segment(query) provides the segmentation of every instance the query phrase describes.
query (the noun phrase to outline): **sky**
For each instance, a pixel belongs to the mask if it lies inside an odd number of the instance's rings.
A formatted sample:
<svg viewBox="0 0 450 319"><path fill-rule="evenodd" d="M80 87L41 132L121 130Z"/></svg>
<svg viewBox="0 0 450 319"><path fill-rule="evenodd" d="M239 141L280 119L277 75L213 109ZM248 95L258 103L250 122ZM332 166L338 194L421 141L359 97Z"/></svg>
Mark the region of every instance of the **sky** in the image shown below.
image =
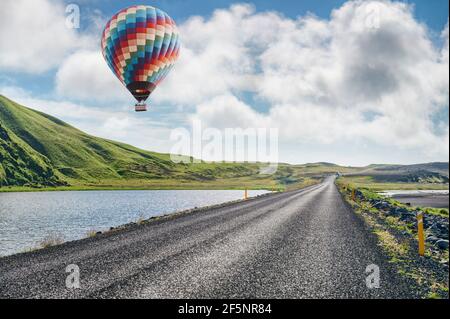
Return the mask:
<svg viewBox="0 0 450 319"><path fill-rule="evenodd" d="M0 5L0 93L22 104L55 116L93 135L124 142L152 151L172 152L175 142L171 137L174 131L184 127L191 132L193 122L224 132L228 128L278 129L278 161L300 163L325 161L339 164L360 166L376 163L408 164L435 161L449 161L449 79L448 0L378 1L305 0L301 1L231 1L227 0L201 1L188 0L132 1L82 0L78 1L40 0L1 0ZM170 74L151 96L149 113L133 113L133 98L108 68L101 54L100 45L101 32L111 16L121 9L134 4L153 5L165 11L177 22L182 42L180 58ZM80 10L80 28L68 28L66 8L70 4L76 4ZM222 160L222 155L209 155L211 160Z"/></svg>

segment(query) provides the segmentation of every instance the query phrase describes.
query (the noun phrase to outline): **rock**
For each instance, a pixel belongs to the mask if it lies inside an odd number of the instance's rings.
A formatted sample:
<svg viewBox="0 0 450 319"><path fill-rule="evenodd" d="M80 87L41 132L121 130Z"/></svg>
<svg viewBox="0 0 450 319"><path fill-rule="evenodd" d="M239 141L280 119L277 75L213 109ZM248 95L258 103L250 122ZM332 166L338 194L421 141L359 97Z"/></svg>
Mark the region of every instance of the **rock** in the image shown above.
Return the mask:
<svg viewBox="0 0 450 319"><path fill-rule="evenodd" d="M407 209L398 207L392 207L387 211L387 215L392 216L399 217L403 214L407 214L410 212Z"/></svg>
<svg viewBox="0 0 450 319"><path fill-rule="evenodd" d="M436 225L436 222L432 215L424 214L423 220L424 224L424 228L430 228L434 226L432 225Z"/></svg>
<svg viewBox="0 0 450 319"><path fill-rule="evenodd" d="M384 201L376 201L373 203L373 207L374 207L381 210L390 210L390 208L391 208L389 203Z"/></svg>
<svg viewBox="0 0 450 319"><path fill-rule="evenodd" d="M99 231L95 233L97 234L95 235L98 235L103 234L101 233L103 232Z"/></svg>
<svg viewBox="0 0 450 319"><path fill-rule="evenodd" d="M441 238L448 240L449 238L449 233L447 229L447 232L441 232L440 237Z"/></svg>
<svg viewBox="0 0 450 319"><path fill-rule="evenodd" d="M426 238L426 241L431 243L433 244L437 242L438 240L439 242L439 238L438 238L434 236L430 236Z"/></svg>
<svg viewBox="0 0 450 319"><path fill-rule="evenodd" d="M364 199L364 196L362 192L358 190L355 190L355 196L359 199Z"/></svg>
<svg viewBox="0 0 450 319"><path fill-rule="evenodd" d="M447 240L442 239L438 240L435 244L439 249L444 250L449 248L449 241Z"/></svg>
<svg viewBox="0 0 450 319"><path fill-rule="evenodd" d="M409 214L410 212L409 210L403 207L397 207L396 210L398 214Z"/></svg>
<svg viewBox="0 0 450 319"><path fill-rule="evenodd" d="M409 217L407 218L417 219L416 215L414 214L416 213L410 212L402 214L402 216Z"/></svg>
<svg viewBox="0 0 450 319"><path fill-rule="evenodd" d="M426 227L429 232L433 235L439 238L446 239L448 239L449 235L448 228L443 224L438 223L440 222L435 222L428 227Z"/></svg>
<svg viewBox="0 0 450 319"><path fill-rule="evenodd" d="M400 218L401 220L406 222L407 223L411 223L415 221L416 219L416 215L415 213L410 211L405 211L407 212L402 212Z"/></svg>

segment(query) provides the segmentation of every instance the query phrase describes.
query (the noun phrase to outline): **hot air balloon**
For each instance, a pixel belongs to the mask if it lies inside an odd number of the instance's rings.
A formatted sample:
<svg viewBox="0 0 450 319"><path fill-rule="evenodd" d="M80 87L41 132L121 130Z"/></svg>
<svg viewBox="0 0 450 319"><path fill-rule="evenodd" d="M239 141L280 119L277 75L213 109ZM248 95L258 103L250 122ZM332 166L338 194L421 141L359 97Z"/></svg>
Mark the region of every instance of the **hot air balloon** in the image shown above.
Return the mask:
<svg viewBox="0 0 450 319"><path fill-rule="evenodd" d="M138 102L134 107L137 112L148 110L145 102L158 85L167 75L172 68L179 55L180 45L179 34L174 20L164 12L154 7L140 5L130 7L120 11L109 20L103 32L101 44L103 55L108 65L115 75L126 87Z"/></svg>

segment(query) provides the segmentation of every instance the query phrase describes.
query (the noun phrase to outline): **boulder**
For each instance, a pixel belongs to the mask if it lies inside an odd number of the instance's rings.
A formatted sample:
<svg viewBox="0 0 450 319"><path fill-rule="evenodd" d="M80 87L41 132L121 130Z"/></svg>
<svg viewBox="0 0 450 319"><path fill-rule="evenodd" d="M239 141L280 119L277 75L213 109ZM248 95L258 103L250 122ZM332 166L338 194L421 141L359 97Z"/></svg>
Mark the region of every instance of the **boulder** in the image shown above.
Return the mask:
<svg viewBox="0 0 450 319"><path fill-rule="evenodd" d="M362 192L358 190L355 190L355 194L356 198L360 199L364 199L364 196Z"/></svg>
<svg viewBox="0 0 450 319"><path fill-rule="evenodd" d="M399 207L390 207L386 214L390 216L400 217L403 214L407 214L410 212L407 209Z"/></svg>
<svg viewBox="0 0 450 319"><path fill-rule="evenodd" d="M449 235L448 228L443 224L438 223L440 222L434 222L428 229L429 232L433 235L439 238L446 239L448 239Z"/></svg>
<svg viewBox="0 0 450 319"><path fill-rule="evenodd" d="M426 238L426 242L428 242L434 244L438 241L439 241L439 238L436 237L432 235L433 236L430 236Z"/></svg>
<svg viewBox="0 0 450 319"><path fill-rule="evenodd" d="M411 223L415 221L416 219L416 213L414 212L408 211L404 211L406 212L402 212L400 218L401 220L407 223Z"/></svg>
<svg viewBox="0 0 450 319"><path fill-rule="evenodd" d="M435 246L442 250L448 249L449 247L449 241L447 240L442 239L438 240L435 244Z"/></svg>
<svg viewBox="0 0 450 319"><path fill-rule="evenodd" d="M374 207L381 210L390 210L391 207L389 203L385 201L374 201L374 203L372 203L373 207Z"/></svg>

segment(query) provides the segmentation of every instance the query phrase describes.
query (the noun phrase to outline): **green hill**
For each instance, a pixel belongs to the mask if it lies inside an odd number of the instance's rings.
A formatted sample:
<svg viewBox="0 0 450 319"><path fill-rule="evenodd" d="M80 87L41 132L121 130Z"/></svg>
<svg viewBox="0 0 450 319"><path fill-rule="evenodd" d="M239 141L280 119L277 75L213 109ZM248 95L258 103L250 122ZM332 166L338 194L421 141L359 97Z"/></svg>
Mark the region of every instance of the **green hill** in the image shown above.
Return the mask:
<svg viewBox="0 0 450 319"><path fill-rule="evenodd" d="M56 175L49 160L37 152L25 143L9 130L4 127L0 124L0 185L19 185L42 184L52 186L65 185Z"/></svg>
<svg viewBox="0 0 450 319"><path fill-rule="evenodd" d="M73 189L100 188L147 189L233 189L251 188L255 189L294 188L317 182L324 175L338 172L365 183L414 183L431 184L448 183L448 163L435 163L411 165L372 165L360 168L354 167L346 167L324 162L299 165L279 164L277 172L272 175L260 175L260 164L244 163L213 163L177 164L172 162L169 154L163 154L142 150L129 145L89 135L56 118L20 105L0 95L0 190L17 190L19 186L25 189L51 187Z"/></svg>
<svg viewBox="0 0 450 319"><path fill-rule="evenodd" d="M220 163L212 164L205 163L195 164L176 164L171 161L170 155L146 151L125 144L91 136L49 115L24 107L0 95L0 186L30 186L34 187L71 185L72 187L135 188L240 188L244 187L257 188L269 188L278 187L280 183L285 184L312 183L311 179L296 175L288 165L283 165L276 175L259 175L259 164Z"/></svg>

